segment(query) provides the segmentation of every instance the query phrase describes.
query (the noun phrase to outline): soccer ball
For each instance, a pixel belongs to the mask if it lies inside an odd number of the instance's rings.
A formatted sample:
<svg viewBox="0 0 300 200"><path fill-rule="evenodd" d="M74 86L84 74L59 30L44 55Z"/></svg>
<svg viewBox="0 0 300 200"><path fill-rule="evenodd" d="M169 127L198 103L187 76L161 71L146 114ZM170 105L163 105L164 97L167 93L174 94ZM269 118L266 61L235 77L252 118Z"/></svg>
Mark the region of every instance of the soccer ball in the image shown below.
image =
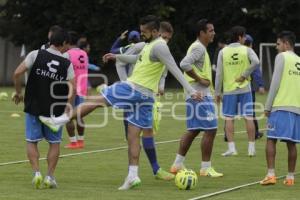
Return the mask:
<svg viewBox="0 0 300 200"><path fill-rule="evenodd" d="M190 190L195 188L197 184L198 180L197 174L194 171L190 169L183 169L178 172L175 177L175 185L181 190Z"/></svg>

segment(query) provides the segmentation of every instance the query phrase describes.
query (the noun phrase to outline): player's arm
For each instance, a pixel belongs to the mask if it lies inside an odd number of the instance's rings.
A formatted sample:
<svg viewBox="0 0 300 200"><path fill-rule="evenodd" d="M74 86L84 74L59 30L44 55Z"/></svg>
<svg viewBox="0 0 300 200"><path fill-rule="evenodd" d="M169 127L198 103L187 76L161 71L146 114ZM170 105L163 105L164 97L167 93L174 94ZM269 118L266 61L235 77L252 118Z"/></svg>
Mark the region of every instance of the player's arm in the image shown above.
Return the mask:
<svg viewBox="0 0 300 200"><path fill-rule="evenodd" d="M22 101L23 101L22 89L22 85L21 78L25 73L28 69L25 64L25 61L24 61L22 62L21 62L15 71L13 75L13 79L15 88L15 93L12 98L12 100L16 103L14 104L18 104Z"/></svg>
<svg viewBox="0 0 300 200"><path fill-rule="evenodd" d="M218 56L217 65L215 81L215 95L217 103L220 103L221 99L222 92L223 80L223 52L224 51L220 50Z"/></svg>
<svg viewBox="0 0 300 200"><path fill-rule="evenodd" d="M251 75L252 72L256 69L259 64L259 60L257 55L256 54L253 49L249 48L247 48L247 50L248 58L250 62L250 66L243 72L242 73L241 77L237 78L236 81L238 82L242 82Z"/></svg>
<svg viewBox="0 0 300 200"><path fill-rule="evenodd" d="M153 48L150 54L150 59L154 60L158 60L163 63L166 67L171 73L180 83L188 93L189 94L190 94L193 99L202 100L203 96L201 92L198 92L193 88L191 86L185 79L182 73L179 69L174 59L169 50L168 46L164 43L157 43Z"/></svg>
<svg viewBox="0 0 300 200"><path fill-rule="evenodd" d="M192 64L196 63L198 61L204 56L205 56L205 49L200 46L195 46L197 47L193 48L190 54L186 55L180 63L180 67L192 78L199 83L207 87L210 85L210 81L207 79L202 78L196 73L192 67ZM202 65L201 67L203 67Z"/></svg>
<svg viewBox="0 0 300 200"><path fill-rule="evenodd" d="M15 103L16 104L21 103L19 102L23 101L22 88L22 83L21 79L25 73L29 69L32 67L35 60L37 56L38 51L36 50L31 52L26 56L25 60L20 63L14 72L13 76L13 80L15 88L15 93L12 98L12 99Z"/></svg>
<svg viewBox="0 0 300 200"><path fill-rule="evenodd" d="M163 95L164 93L165 86L165 82L168 72L167 68L166 68L161 77L158 88L158 92L159 94L157 95Z"/></svg>
<svg viewBox="0 0 300 200"><path fill-rule="evenodd" d="M272 109L273 102L277 94L278 90L279 89L283 71L284 67L284 58L283 54L278 54L275 59L274 70L270 87L268 95L265 106L265 112L266 116L268 116Z"/></svg>

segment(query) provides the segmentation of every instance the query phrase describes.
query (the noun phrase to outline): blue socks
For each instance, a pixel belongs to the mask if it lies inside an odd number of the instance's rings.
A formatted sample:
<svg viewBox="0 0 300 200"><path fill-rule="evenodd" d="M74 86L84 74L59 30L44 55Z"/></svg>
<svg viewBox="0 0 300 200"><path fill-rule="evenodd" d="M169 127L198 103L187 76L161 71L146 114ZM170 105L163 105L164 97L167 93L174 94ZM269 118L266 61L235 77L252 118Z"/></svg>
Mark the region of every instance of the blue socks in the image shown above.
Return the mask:
<svg viewBox="0 0 300 200"><path fill-rule="evenodd" d="M158 164L156 154L154 139L153 137L142 137L142 141L144 150L147 156L152 168L154 174L156 174L160 167Z"/></svg>

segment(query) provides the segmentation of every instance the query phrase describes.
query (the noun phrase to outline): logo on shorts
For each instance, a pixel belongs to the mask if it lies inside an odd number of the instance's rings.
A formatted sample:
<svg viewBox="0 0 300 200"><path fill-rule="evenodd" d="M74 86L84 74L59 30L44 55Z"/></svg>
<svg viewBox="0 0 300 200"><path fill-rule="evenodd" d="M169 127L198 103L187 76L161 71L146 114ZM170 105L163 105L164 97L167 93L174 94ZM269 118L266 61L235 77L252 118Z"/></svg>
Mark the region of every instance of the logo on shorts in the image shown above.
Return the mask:
<svg viewBox="0 0 300 200"><path fill-rule="evenodd" d="M213 121L215 118L215 114L209 111L206 111L207 117L206 116L207 121Z"/></svg>
<svg viewBox="0 0 300 200"><path fill-rule="evenodd" d="M272 124L268 123L267 126L267 130L271 131L275 131L275 128Z"/></svg>

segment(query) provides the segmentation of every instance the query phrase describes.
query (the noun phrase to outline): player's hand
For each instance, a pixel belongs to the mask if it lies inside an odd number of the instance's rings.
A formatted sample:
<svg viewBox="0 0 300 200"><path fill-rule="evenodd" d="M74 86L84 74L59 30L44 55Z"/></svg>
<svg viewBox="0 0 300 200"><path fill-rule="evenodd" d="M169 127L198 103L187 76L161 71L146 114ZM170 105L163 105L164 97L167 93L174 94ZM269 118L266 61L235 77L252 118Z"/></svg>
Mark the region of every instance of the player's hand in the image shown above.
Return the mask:
<svg viewBox="0 0 300 200"><path fill-rule="evenodd" d="M222 100L222 97L220 95L216 95L215 97L217 105L218 103L219 105Z"/></svg>
<svg viewBox="0 0 300 200"><path fill-rule="evenodd" d="M266 93L264 92L266 92L264 87L260 87L259 86L258 93L262 95Z"/></svg>
<svg viewBox="0 0 300 200"><path fill-rule="evenodd" d="M14 93L12 97L12 101L14 101L17 106L20 102L24 101L23 100L23 95L20 93Z"/></svg>
<svg viewBox="0 0 300 200"><path fill-rule="evenodd" d="M158 96L163 96L164 94L164 90L163 89L159 89L157 95Z"/></svg>
<svg viewBox="0 0 300 200"><path fill-rule="evenodd" d="M198 91L194 92L196 93L191 94L191 97L193 100L202 101L204 96L202 92Z"/></svg>
<svg viewBox="0 0 300 200"><path fill-rule="evenodd" d="M126 38L128 31L127 29L126 31L125 31L120 35L120 39L123 40Z"/></svg>
<svg viewBox="0 0 300 200"><path fill-rule="evenodd" d="M270 111L265 111L265 116L268 117L270 116Z"/></svg>
<svg viewBox="0 0 300 200"><path fill-rule="evenodd" d="M240 83L244 82L246 78L242 76L241 76L235 80L236 82Z"/></svg>
<svg viewBox="0 0 300 200"><path fill-rule="evenodd" d="M116 55L111 53L109 53L105 54L102 58L104 63L106 63L111 60L115 61L116 59Z"/></svg>

